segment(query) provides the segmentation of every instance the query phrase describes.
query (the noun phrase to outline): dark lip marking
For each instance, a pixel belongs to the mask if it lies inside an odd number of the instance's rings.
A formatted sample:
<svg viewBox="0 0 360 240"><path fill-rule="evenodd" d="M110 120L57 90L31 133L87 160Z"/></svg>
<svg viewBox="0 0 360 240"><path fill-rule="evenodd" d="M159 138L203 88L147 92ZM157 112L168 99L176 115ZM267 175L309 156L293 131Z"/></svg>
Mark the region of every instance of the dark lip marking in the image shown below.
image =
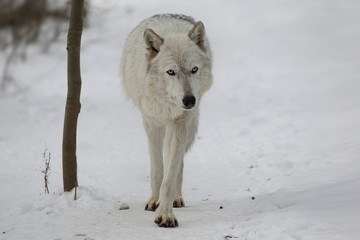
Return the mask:
<svg viewBox="0 0 360 240"><path fill-rule="evenodd" d="M183 106L183 110L184 109L189 111L193 109L195 105L190 105L188 106Z"/></svg>

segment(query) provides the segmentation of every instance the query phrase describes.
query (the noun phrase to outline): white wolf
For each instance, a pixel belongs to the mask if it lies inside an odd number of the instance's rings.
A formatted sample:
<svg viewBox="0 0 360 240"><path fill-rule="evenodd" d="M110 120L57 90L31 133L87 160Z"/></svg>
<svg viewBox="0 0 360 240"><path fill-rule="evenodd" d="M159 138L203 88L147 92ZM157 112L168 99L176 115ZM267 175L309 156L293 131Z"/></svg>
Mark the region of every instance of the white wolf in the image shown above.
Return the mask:
<svg viewBox="0 0 360 240"><path fill-rule="evenodd" d="M152 194L144 209L157 212L155 222L161 227L177 227L178 223L171 208L185 206L182 196L183 164L184 155L194 141L198 123L200 98L210 87L212 83L211 60L211 52L205 33L203 22L195 22L193 18L184 15L172 14L160 14L144 20L132 31L126 42L121 61L121 75L126 93L133 101L141 111L143 119L143 123L148 139L149 151L151 162L151 184Z"/></svg>

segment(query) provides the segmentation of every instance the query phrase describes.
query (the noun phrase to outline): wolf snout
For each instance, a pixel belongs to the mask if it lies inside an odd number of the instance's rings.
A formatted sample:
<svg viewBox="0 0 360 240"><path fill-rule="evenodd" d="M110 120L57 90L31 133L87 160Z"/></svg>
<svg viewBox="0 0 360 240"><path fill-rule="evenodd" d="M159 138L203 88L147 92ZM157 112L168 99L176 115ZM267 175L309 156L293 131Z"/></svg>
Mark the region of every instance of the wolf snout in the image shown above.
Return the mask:
<svg viewBox="0 0 360 240"><path fill-rule="evenodd" d="M196 102L196 98L194 96L190 95L186 96L185 96L182 101L184 105L184 108L187 109L192 109L194 106Z"/></svg>

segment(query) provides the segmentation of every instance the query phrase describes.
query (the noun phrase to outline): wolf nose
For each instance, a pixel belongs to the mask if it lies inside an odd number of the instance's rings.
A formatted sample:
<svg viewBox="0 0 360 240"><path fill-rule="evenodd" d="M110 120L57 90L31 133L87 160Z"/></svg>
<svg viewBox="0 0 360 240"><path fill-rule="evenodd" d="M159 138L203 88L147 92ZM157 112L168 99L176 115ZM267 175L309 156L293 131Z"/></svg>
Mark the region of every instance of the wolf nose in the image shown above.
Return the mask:
<svg viewBox="0 0 360 240"><path fill-rule="evenodd" d="M196 98L194 96L190 95L189 96L185 96L182 101L183 101L183 103L186 109L190 109L194 106L196 102Z"/></svg>

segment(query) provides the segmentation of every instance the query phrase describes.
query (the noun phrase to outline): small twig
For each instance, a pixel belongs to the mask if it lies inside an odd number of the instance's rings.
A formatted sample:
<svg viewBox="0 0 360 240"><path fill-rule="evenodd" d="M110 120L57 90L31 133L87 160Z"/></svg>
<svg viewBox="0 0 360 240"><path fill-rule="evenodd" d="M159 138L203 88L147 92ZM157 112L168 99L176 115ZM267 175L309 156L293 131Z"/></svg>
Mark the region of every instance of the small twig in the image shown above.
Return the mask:
<svg viewBox="0 0 360 240"><path fill-rule="evenodd" d="M43 157L45 165L45 169L42 170L43 175L44 173L44 178L45 194L49 194L49 190L48 186L49 182L49 177L51 169L50 168L51 154L46 152L48 151L47 147L45 147L45 149L43 153Z"/></svg>

